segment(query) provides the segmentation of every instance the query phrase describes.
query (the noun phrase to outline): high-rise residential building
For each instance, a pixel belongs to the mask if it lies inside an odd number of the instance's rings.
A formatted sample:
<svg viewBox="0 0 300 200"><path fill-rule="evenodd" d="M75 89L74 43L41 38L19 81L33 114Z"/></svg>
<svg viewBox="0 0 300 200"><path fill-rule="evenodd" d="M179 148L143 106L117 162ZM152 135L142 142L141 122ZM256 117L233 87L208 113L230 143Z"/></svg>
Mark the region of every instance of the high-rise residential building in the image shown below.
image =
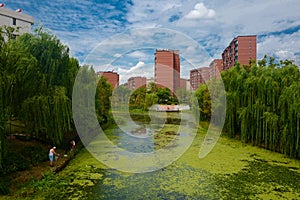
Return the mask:
<svg viewBox="0 0 300 200"><path fill-rule="evenodd" d="M190 70L190 82L191 90L196 90L198 87L202 79L202 77L199 70L197 69L192 69L194 70Z"/></svg>
<svg viewBox="0 0 300 200"><path fill-rule="evenodd" d="M214 59L210 64L209 69L210 67L209 72L209 78L210 80L215 78L219 79L220 78L220 74L223 69L223 60L221 59Z"/></svg>
<svg viewBox="0 0 300 200"><path fill-rule="evenodd" d="M2 33L4 36L5 40L7 40L7 37L5 33L5 29L3 29L4 26L8 27L12 27L16 30L13 32L13 36L16 37L24 33L29 33L31 29L31 27L34 23L34 20L32 16L22 13L22 9L18 9L15 11L8 9L4 8L4 3L0 4L0 27L2 27Z"/></svg>
<svg viewBox="0 0 300 200"><path fill-rule="evenodd" d="M185 89L186 89L187 81L186 79L182 78L180 78L180 88Z"/></svg>
<svg viewBox="0 0 300 200"><path fill-rule="evenodd" d="M205 82L210 80L210 76L209 78L210 72L209 74L210 68L208 67L202 67L204 68L200 68L200 69L204 82L202 83L206 83Z"/></svg>
<svg viewBox="0 0 300 200"><path fill-rule="evenodd" d="M146 87L147 81L146 77L132 77L128 79L127 83L128 83L127 85L128 89L133 90L137 89L143 86Z"/></svg>
<svg viewBox="0 0 300 200"><path fill-rule="evenodd" d="M190 85L192 90L196 90L199 86L200 84L204 84L205 82L209 80L209 72L210 68L208 67L203 67L201 68L190 70Z"/></svg>
<svg viewBox="0 0 300 200"><path fill-rule="evenodd" d="M162 49L157 49L155 55L155 70L154 80L156 84L160 87L164 87L169 88L173 93L177 90L176 89L180 87L180 61L179 52L178 50Z"/></svg>
<svg viewBox="0 0 300 200"><path fill-rule="evenodd" d="M190 79L187 79L186 82L186 90L188 91L192 90L191 89Z"/></svg>
<svg viewBox="0 0 300 200"><path fill-rule="evenodd" d="M119 74L115 72L111 71L99 71L101 72L97 72L98 77L99 76L102 76L106 78L109 83L110 83L113 88L117 87L118 85L119 87Z"/></svg>
<svg viewBox="0 0 300 200"><path fill-rule="evenodd" d="M257 52L256 48L257 44L257 39L256 35L251 35L249 36L238 36L233 39L230 43L228 47L226 47L222 54L223 66L223 70L226 70L233 66L236 62L238 62L242 65L248 65L250 60L256 60Z"/></svg>

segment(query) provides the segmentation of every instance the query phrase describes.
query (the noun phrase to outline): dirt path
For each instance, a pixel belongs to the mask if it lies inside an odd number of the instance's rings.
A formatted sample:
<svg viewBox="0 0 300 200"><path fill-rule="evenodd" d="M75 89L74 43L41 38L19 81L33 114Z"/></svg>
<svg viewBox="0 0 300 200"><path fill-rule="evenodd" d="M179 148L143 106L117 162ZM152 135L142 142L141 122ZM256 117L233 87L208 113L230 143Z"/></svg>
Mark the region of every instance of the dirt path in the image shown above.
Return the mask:
<svg viewBox="0 0 300 200"><path fill-rule="evenodd" d="M34 166L27 170L15 172L9 176L10 182L10 187L9 185L10 192L13 192L19 189L26 183L33 180L38 180L42 178L44 173L48 171L56 172L60 171L66 166L73 154L70 154L65 156L63 150L57 150L57 151L61 156L54 162L54 166L52 167L49 166L49 161L44 162L37 164L39 165Z"/></svg>

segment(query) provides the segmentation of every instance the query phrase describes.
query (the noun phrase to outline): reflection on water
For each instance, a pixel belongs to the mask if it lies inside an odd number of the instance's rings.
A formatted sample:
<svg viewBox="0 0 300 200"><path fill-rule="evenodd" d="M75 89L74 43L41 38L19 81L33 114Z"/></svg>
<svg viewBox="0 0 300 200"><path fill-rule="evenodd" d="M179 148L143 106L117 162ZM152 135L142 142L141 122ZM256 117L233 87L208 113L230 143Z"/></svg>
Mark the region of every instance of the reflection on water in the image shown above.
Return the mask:
<svg viewBox="0 0 300 200"><path fill-rule="evenodd" d="M138 130L134 130L137 132L133 132L130 134L124 133L122 130L118 129L113 132L113 134L115 134L117 136L115 144L118 145L119 148L126 149L127 151L139 153L140 152L146 153L147 152L152 152L154 149L154 142L153 137L149 137L148 132L147 134L146 128L141 128ZM134 135L138 137L134 137L131 135ZM144 137L139 137L139 135L141 135Z"/></svg>
<svg viewBox="0 0 300 200"><path fill-rule="evenodd" d="M113 113L114 117L118 122L118 128L106 130L106 134L100 133L86 148L100 161L108 166L125 172L142 173L158 170L169 165L180 157L189 147L192 143L197 131L197 119L193 113L189 111L169 114L162 112L149 112L148 117L144 117L141 115L131 117L128 113Z"/></svg>
<svg viewBox="0 0 300 200"><path fill-rule="evenodd" d="M133 126L127 125L126 132L121 130L119 127L109 133L115 138L116 138L114 142L118 147L126 150L132 152L141 153L152 152L156 150L160 149L165 146L163 143L167 143L174 139L176 135L179 136L188 136L188 133L177 133L179 124L186 125L189 121L186 119L181 119L180 113L171 113L162 118L161 115L149 117L149 115L131 114L132 120L139 126Z"/></svg>

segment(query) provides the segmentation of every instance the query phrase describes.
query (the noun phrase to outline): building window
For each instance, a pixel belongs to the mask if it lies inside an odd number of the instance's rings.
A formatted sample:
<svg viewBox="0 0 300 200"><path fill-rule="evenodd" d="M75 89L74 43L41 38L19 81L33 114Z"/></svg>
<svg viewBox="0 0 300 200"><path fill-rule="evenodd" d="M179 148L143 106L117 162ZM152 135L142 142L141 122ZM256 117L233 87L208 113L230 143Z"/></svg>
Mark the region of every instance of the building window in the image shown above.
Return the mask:
<svg viewBox="0 0 300 200"><path fill-rule="evenodd" d="M13 18L13 25L16 25L16 18Z"/></svg>

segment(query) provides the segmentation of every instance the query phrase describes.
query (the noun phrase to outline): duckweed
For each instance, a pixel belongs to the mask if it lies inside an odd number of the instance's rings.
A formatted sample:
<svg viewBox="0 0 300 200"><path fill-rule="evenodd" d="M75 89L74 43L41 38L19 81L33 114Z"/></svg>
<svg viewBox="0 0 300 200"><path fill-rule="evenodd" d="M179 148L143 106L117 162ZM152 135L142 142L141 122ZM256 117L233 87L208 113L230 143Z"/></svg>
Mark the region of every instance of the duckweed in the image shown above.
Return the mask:
<svg viewBox="0 0 300 200"><path fill-rule="evenodd" d="M27 190L32 191L28 197L30 199L48 198L79 199L176 199L296 199L300 199L300 161L287 158L280 154L246 144L244 144L237 140L221 137L211 152L204 159L199 159L198 154L206 133L206 127L199 126L197 134L192 144L186 152L177 160L165 168L153 172L143 173L126 173L109 168L100 162L95 158L84 148L68 165L63 171L55 175L43 179L38 183L39 187L35 186L33 191L27 186ZM176 139L176 135L172 134L178 130L178 125L170 126L168 123L155 138L155 144L158 148L163 146L171 140ZM107 133L117 145L118 141L118 137L113 134L114 130L110 129Z"/></svg>

